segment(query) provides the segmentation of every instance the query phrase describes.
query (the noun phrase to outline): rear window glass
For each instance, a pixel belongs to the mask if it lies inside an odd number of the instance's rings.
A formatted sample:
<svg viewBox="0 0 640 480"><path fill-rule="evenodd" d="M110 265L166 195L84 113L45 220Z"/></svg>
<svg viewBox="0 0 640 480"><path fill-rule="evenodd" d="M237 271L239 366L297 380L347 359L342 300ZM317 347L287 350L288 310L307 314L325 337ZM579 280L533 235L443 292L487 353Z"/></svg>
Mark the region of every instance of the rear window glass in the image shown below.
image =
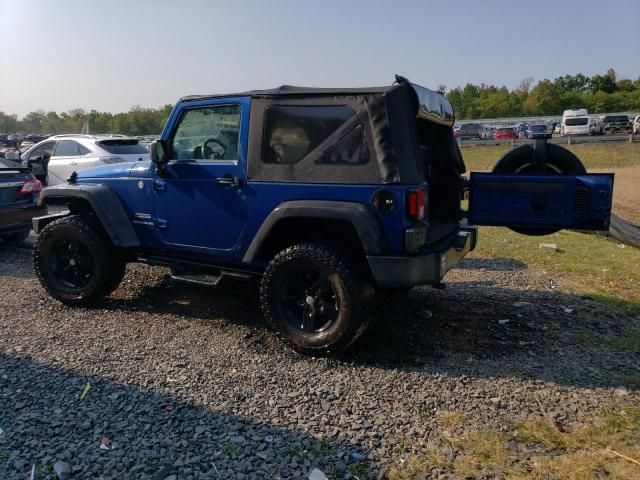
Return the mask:
<svg viewBox="0 0 640 480"><path fill-rule="evenodd" d="M498 129L497 130L497 131L502 132L509 132L513 133L513 128L500 128Z"/></svg>
<svg viewBox="0 0 640 480"><path fill-rule="evenodd" d="M569 118L565 120L565 125L570 126L574 126L587 125L588 123L588 118Z"/></svg>
<svg viewBox="0 0 640 480"><path fill-rule="evenodd" d="M266 110L265 129L265 136L263 144L263 162L270 163L293 164L298 162L334 132L349 118L356 113L352 108L345 106L273 106Z"/></svg>
<svg viewBox="0 0 640 480"><path fill-rule="evenodd" d="M477 124L463 124L462 126L461 124L460 130L477 130L481 128L481 126Z"/></svg>
<svg viewBox="0 0 640 480"><path fill-rule="evenodd" d="M136 140L104 140L97 143L101 148L111 154L148 154L149 152L147 148L142 145Z"/></svg>
<svg viewBox="0 0 640 480"><path fill-rule="evenodd" d="M358 125L343 137L318 160L317 163L331 165L359 165L366 164L369 160L369 154L364 135L364 130L362 125Z"/></svg>

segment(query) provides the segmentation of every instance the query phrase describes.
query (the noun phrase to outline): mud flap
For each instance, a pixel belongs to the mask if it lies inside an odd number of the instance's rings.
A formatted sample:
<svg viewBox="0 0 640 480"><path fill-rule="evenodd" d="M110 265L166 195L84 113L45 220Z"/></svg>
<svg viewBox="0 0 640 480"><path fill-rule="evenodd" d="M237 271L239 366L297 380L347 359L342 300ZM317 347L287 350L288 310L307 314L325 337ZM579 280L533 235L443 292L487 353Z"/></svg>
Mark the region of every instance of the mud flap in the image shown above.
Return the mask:
<svg viewBox="0 0 640 480"><path fill-rule="evenodd" d="M550 175L471 173L469 188L469 223L475 225L505 226L516 229L563 229L608 231L609 227L613 188L613 174Z"/></svg>

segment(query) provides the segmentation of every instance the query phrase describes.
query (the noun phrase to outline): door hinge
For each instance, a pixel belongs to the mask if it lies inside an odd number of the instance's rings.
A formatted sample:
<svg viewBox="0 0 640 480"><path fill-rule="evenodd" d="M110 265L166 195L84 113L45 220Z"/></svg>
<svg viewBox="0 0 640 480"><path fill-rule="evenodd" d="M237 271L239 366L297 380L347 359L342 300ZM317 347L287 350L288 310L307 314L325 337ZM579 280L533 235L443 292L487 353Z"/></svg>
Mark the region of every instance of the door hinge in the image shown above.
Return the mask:
<svg viewBox="0 0 640 480"><path fill-rule="evenodd" d="M153 182L153 189L156 191L165 191L166 189L166 182L156 179Z"/></svg>
<svg viewBox="0 0 640 480"><path fill-rule="evenodd" d="M156 227L161 229L163 228L167 228L168 224L167 220L157 218L154 220Z"/></svg>

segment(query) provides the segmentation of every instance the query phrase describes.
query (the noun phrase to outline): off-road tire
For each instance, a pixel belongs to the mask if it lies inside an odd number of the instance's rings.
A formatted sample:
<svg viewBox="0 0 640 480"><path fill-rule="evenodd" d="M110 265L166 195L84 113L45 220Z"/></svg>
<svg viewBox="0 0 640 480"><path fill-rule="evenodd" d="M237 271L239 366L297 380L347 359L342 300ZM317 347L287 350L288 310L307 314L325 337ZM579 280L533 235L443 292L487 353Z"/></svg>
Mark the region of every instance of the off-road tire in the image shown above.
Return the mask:
<svg viewBox="0 0 640 480"><path fill-rule="evenodd" d="M12 246L16 246L21 244L25 240L26 240L30 233L30 230L25 230L27 231L18 232L7 235L0 236L1 241L2 239L2 244Z"/></svg>
<svg viewBox="0 0 640 480"><path fill-rule="evenodd" d="M548 143L546 146L547 151L546 174L582 175L587 173L584 166L577 156L570 151L558 145ZM528 168L533 164L534 150L531 145L523 145L512 150L506 154L497 162L492 171L493 173L504 174L528 174ZM548 235L557 232L559 229L525 228L512 227L511 230L525 235L536 236Z"/></svg>
<svg viewBox="0 0 640 480"><path fill-rule="evenodd" d="M368 289L357 278L334 250L324 245L305 243L288 247L279 253L268 263L260 285L260 303L266 321L273 326L281 338L298 351L305 354L327 354L345 350L356 341L366 328L369 318L367 311ZM287 275L298 273L308 268L315 269L330 278L331 288L339 302L335 321L325 330L318 333L304 331L300 328L293 327L282 312L279 295Z"/></svg>
<svg viewBox="0 0 640 480"><path fill-rule="evenodd" d="M68 305L74 306L91 304L108 295L117 288L125 273L126 264L117 253L95 220L88 216L70 216L52 222L44 228L37 240L34 250L34 268L40 282L51 296ZM80 245L86 253L87 261L91 264L92 270L85 285L73 288L66 285L54 274L52 266L52 251L58 242L73 241Z"/></svg>

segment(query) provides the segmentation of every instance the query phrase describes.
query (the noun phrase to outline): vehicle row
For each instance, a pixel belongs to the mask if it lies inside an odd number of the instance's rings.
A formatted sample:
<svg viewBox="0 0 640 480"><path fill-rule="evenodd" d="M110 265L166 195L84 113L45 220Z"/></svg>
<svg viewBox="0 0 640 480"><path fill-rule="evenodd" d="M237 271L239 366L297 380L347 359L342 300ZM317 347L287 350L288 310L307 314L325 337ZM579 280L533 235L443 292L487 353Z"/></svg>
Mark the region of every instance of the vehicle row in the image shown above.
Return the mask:
<svg viewBox="0 0 640 480"><path fill-rule="evenodd" d="M632 120L627 114L590 115L586 109L565 110L561 120L535 123L521 122L515 125L490 126L475 122L464 123L454 128L454 136L460 140L500 140L523 139L550 138L554 135L564 136L591 135L636 134L640 133L640 115L636 115Z"/></svg>
<svg viewBox="0 0 640 480"><path fill-rule="evenodd" d="M42 184L53 185L65 183L73 172L97 166L145 160L149 160L149 150L135 138L112 135L56 135L47 138L39 143L32 146L24 151L16 150L5 152L4 165L28 168Z"/></svg>

